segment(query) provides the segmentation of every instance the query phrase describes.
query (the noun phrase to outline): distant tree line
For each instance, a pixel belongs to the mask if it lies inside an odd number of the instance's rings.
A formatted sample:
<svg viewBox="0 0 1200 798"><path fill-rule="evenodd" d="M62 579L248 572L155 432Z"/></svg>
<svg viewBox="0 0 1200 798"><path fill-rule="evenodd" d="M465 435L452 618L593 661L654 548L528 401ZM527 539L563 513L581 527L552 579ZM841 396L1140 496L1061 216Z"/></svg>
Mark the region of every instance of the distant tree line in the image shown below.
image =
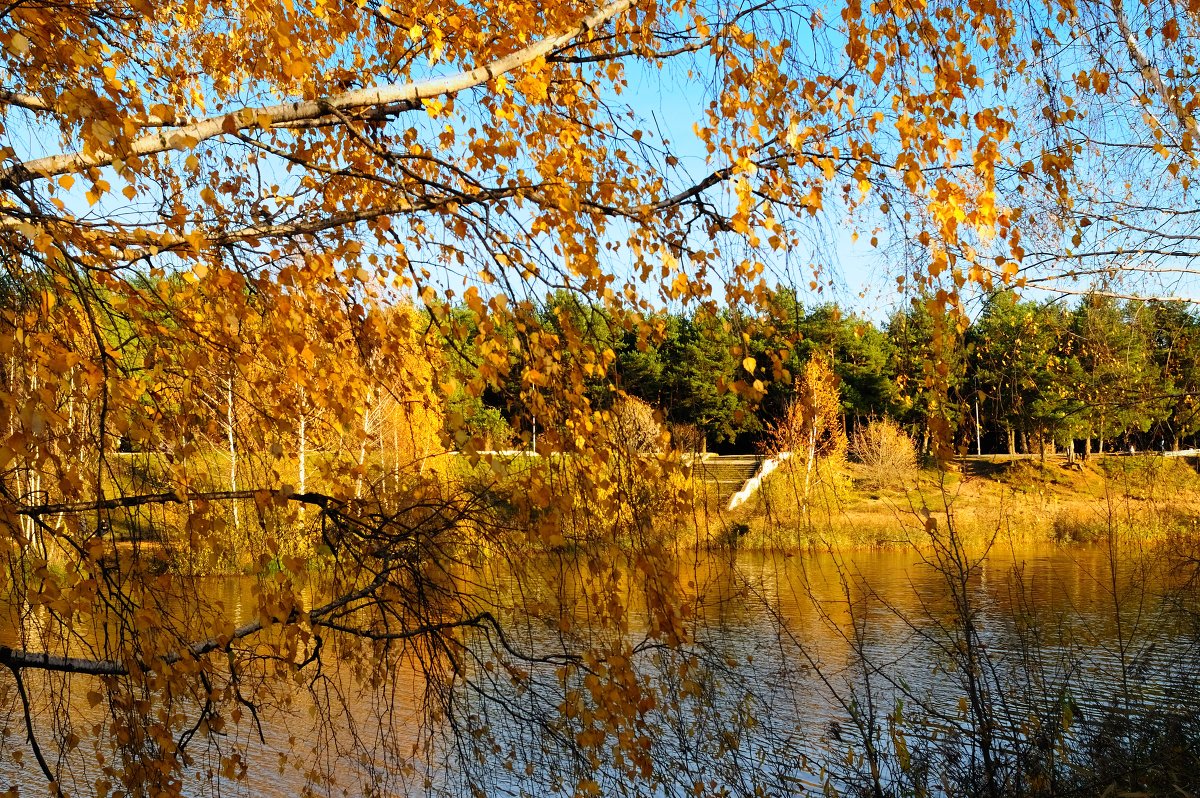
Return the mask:
<svg viewBox="0 0 1200 798"><path fill-rule="evenodd" d="M540 313L565 338L586 333L611 350L612 359L585 390L598 408L612 403L618 389L654 405L673 428L699 436L700 443L715 451L748 451L758 446L793 394L793 379L813 357L826 358L837 377L844 422L849 432L868 419L888 417L900 423L927 454L941 431L959 451L993 453L1096 452L1172 448L1194 444L1200 424L1200 317L1184 302L1126 302L1093 293L1073 303L1025 300L1008 291L993 293L966 326L930 311L928 301L917 297L893 312L883 327L830 303L805 307L791 290L776 293L771 312L750 318L735 311L706 309L621 316L559 294ZM454 409L499 445L508 445L532 426L520 385L496 380L477 397L462 396ZM479 361L469 350L451 353L452 366L467 380ZM450 314L469 328L479 321L461 307Z"/></svg>

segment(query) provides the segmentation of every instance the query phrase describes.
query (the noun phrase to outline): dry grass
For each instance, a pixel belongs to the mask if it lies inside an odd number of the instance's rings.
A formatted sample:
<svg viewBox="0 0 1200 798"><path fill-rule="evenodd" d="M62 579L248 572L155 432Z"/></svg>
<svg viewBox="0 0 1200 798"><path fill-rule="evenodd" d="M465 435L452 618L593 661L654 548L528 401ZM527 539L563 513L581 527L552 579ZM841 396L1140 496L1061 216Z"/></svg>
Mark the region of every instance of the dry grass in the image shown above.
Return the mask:
<svg viewBox="0 0 1200 798"><path fill-rule="evenodd" d="M1200 533L1200 477L1191 463L1151 456L1093 461L1079 470L1053 462L1026 461L987 463L966 473L930 470L916 471L904 485L879 485L862 464L842 464L836 473L821 473L802 511L794 474L784 471L768 480L758 494L732 514L711 506L698 508L698 514L716 512L705 524L709 539L768 551L830 546L877 547L928 543L930 534L943 534L951 521L958 535L970 545L984 545L998 539L1017 544L1059 543L1064 545L1093 543L1113 534L1147 540Z"/></svg>

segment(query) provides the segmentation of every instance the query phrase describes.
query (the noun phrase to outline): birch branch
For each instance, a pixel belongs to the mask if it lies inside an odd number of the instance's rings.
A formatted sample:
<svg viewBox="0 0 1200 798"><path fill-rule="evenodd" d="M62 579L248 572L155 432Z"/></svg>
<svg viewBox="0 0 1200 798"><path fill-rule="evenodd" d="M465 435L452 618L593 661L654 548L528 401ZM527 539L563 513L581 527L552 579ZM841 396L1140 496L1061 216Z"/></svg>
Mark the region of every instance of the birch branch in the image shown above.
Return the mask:
<svg viewBox="0 0 1200 798"><path fill-rule="evenodd" d="M0 184L24 183L112 164L114 160L193 148L200 142L254 127L296 126L330 117L334 111L354 111L361 108L387 106L398 112L419 109L423 100L458 93L525 66L604 24L629 8L634 0L618 0L586 17L572 28L539 41L511 54L469 71L427 80L357 89L326 98L243 109L138 137L121 147L121 152L73 152L43 157L0 169Z"/></svg>

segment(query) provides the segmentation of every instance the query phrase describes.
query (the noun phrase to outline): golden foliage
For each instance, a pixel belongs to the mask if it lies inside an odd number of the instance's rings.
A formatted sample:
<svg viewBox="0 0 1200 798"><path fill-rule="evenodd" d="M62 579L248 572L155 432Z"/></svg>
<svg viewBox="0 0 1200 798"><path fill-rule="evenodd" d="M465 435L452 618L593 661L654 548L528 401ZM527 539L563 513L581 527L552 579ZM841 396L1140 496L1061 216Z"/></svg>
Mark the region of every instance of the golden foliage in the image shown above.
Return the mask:
<svg viewBox="0 0 1200 798"><path fill-rule="evenodd" d="M574 521L610 536L632 528L655 640L679 642L688 619L652 533L656 512L677 510L678 491L647 498L630 492L645 479L673 485L671 456L613 460L589 389L615 390L613 352L584 320L542 314L550 289L595 300L644 343L659 335L632 320L655 303L754 304L766 297L777 253L806 250L813 215L841 206L902 230L920 268L907 273L938 310L961 307L960 289L1147 269L1148 252L1177 253L1175 233L1142 241L1185 197L1196 162L1194 55L1196 18L1154 6L1095 8L1053 3L1034 13L992 0L949 5L846 2L829 16L795 4L729 7L699 2L379 3L113 2L13 5L0 27L0 277L0 549L21 648L0 648L14 679L33 672L103 680L104 719L86 730L113 789L133 794L179 794L196 746L247 706L267 706L322 667L323 635L341 636L362 685L380 689L410 655L446 691L467 671L464 637L477 633L502 657L494 605L471 594L464 540L484 559L558 541ZM642 701L624 642L581 643L561 630L574 668L589 656L595 704L606 712L577 744L592 754L616 738L639 773ZM539 423L547 466L522 469L480 456L478 440L442 407L457 391L472 397L515 383L512 405ZM797 401L776 433L778 448L826 458L845 449L829 367L814 360L797 383ZM244 567L258 578L245 618L158 573L164 558L190 570ZM660 72L697 95L689 143L642 115L629 87ZM47 784L93 783L75 753L82 734L55 725L52 756L11 690L5 708L27 717L26 739ZM719 387L759 399L785 371L783 350L756 359L737 345L728 354L754 378ZM1142 159L1107 158L1127 143L1159 159L1160 210L1142 203ZM1118 135L1077 139L1078 121L1107 104L1137 111L1116 120ZM625 619L626 596L606 582L589 595L601 622ZM243 746L230 742L212 772L244 776ZM1090 37L1108 26L1120 33L1123 66ZM38 695L68 720L67 692L45 682ZM469 349L475 373L456 375L442 357ZM334 768L321 760L311 778L327 785ZM813 35L803 46L782 35L793 28ZM459 304L476 316L472 327L452 311Z"/></svg>
<svg viewBox="0 0 1200 798"><path fill-rule="evenodd" d="M811 460L842 456L846 453L847 441L842 421L838 380L826 360L815 356L805 365L803 373L797 377L793 387L793 398L788 402L783 417L770 428L770 445L773 453L790 452L794 456Z"/></svg>
<svg viewBox="0 0 1200 798"><path fill-rule="evenodd" d="M652 454L663 449L663 429L656 417L654 408L644 401L631 396L627 396L620 399L611 410L612 417L610 434L615 445L626 448L631 452L642 454Z"/></svg>
<svg viewBox="0 0 1200 798"><path fill-rule="evenodd" d="M815 356L806 363L803 373L796 378L793 388L793 397L787 404L783 417L768 428L768 439L771 453L789 457L783 468L784 473L793 478L802 474L801 484L793 485L800 507L806 509L814 482L822 480L831 484L838 478L848 446L842 419L837 377L823 357Z"/></svg>

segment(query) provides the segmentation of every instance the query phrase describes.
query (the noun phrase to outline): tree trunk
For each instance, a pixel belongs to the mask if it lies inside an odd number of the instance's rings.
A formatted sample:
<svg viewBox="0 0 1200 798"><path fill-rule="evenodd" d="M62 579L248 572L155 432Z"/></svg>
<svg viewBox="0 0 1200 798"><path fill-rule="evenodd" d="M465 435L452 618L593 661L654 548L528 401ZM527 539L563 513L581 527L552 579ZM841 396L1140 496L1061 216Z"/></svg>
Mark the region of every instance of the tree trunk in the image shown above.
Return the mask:
<svg viewBox="0 0 1200 798"><path fill-rule="evenodd" d="M815 466L816 446L816 429L815 425L810 425L810 430L808 452L807 465L802 496L802 511L806 511L812 475Z"/></svg>
<svg viewBox="0 0 1200 798"><path fill-rule="evenodd" d="M35 461L27 457L22 457L17 472L17 485L18 495L25 506L33 506L36 501L37 485L35 475ZM20 527L26 539L30 541L39 540L38 528L33 517L27 516L20 516ZM38 386L36 373L29 379L29 395L36 395ZM10 428L15 428L16 424L15 419L17 414L13 413L9 416ZM13 375L12 385L16 382L16 365L14 360Z"/></svg>
<svg viewBox="0 0 1200 798"><path fill-rule="evenodd" d="M237 456L235 436L235 417L233 383L233 377L229 376L226 382L226 400L227 408L226 417L228 452L230 463L229 477L230 481L230 490L234 492L238 491L237 478ZM240 522L238 502L235 500L231 501L234 529L240 529Z"/></svg>
<svg viewBox="0 0 1200 798"><path fill-rule="evenodd" d="M369 436L371 400L371 393L368 392L363 411L362 435L357 463L358 474L356 479L355 490L355 500L360 499L364 474L367 440Z"/></svg>
<svg viewBox="0 0 1200 798"><path fill-rule="evenodd" d="M390 470L388 467L388 460L385 448L384 423L381 418L376 435L378 451L379 451L381 474L381 481L386 492L386 483Z"/></svg>
<svg viewBox="0 0 1200 798"><path fill-rule="evenodd" d="M399 446L399 423L394 422L392 426L393 450L393 484L398 488L400 481ZM419 473L424 473L425 465L424 454L419 465Z"/></svg>
<svg viewBox="0 0 1200 798"><path fill-rule="evenodd" d="M307 444L306 430L307 414L304 405L304 392L301 388L301 409L298 422L298 468L297 491L302 494L306 492L306 466ZM299 514L302 520L305 515L306 506L302 501L299 506Z"/></svg>
<svg viewBox="0 0 1200 798"><path fill-rule="evenodd" d="M1012 456L1016 454L1016 441L1015 430L1009 427L1006 431L1007 445L1008 454Z"/></svg>

